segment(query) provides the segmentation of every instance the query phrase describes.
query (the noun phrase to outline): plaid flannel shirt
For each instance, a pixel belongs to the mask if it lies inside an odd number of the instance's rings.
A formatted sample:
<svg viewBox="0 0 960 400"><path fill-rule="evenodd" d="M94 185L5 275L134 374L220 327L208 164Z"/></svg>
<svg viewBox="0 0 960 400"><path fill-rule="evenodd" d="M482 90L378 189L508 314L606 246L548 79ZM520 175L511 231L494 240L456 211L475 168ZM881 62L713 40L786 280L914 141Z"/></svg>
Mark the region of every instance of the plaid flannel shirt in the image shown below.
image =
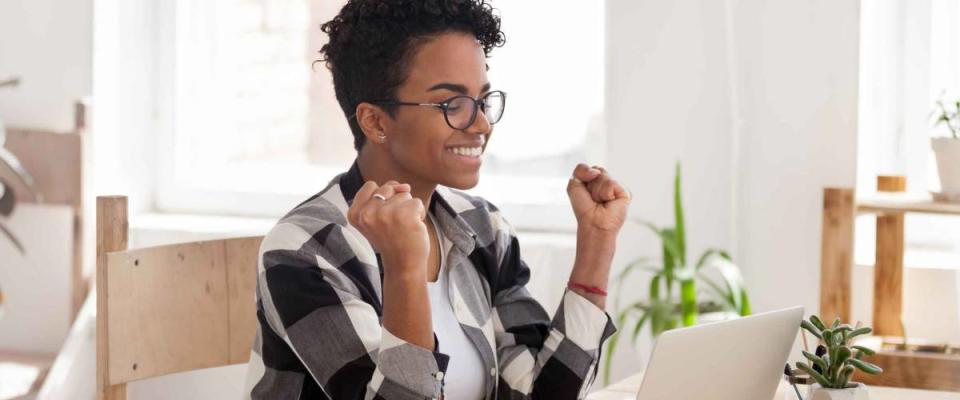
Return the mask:
<svg viewBox="0 0 960 400"><path fill-rule="evenodd" d="M443 376L450 358L443 353L443 343L437 343L434 352L404 341L382 327L382 266L378 253L346 219L346 212L364 180L355 161L350 170L335 177L325 189L294 208L271 229L261 245L256 296L259 327L251 356L251 382L255 381L251 394L252 399L432 399L442 396ZM602 343L616 331L608 314L569 289L552 319L525 288L531 273L521 257L515 232L494 206L481 198L438 185L428 207L443 234L454 243L446 258L450 282L449 298L460 325L478 351L488 374L484 376L487 399L562 399L583 398L595 378Z"/></svg>

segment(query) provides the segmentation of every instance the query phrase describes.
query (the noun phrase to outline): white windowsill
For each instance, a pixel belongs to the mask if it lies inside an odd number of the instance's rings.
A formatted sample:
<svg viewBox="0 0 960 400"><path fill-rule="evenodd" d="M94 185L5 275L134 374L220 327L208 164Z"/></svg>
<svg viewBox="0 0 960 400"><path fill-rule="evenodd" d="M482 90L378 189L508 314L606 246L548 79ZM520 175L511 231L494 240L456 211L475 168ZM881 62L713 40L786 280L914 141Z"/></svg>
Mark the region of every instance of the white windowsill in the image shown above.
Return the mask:
<svg viewBox="0 0 960 400"><path fill-rule="evenodd" d="M174 213L152 212L133 216L130 220L130 247L134 248L192 241L210 240L233 237L254 236L265 235L276 224L277 218ZM574 231L550 229L550 224L546 223L529 229L518 229L518 234L523 237L525 245L540 245L549 243L557 246L574 247L576 238Z"/></svg>

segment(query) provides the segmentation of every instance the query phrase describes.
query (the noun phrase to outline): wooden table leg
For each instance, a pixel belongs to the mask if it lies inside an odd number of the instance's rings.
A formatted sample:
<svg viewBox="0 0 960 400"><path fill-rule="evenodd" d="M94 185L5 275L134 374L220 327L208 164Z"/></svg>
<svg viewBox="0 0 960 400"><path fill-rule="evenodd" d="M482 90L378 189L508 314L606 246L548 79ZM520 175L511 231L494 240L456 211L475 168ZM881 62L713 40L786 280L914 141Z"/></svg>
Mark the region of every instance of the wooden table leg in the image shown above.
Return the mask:
<svg viewBox="0 0 960 400"><path fill-rule="evenodd" d="M827 188L824 191L821 255L820 316L825 320L831 320L839 316L844 321L849 321L851 313L851 281L853 260L854 220L855 215L854 194L853 189Z"/></svg>
<svg viewBox="0 0 960 400"><path fill-rule="evenodd" d="M903 278L904 268L903 264L904 242L904 213L899 213L878 215L876 223L876 256L874 274L874 294L873 323L875 335L883 336L903 336L902 318L903 292ZM906 188L906 178L899 176L878 176L878 192L904 192Z"/></svg>

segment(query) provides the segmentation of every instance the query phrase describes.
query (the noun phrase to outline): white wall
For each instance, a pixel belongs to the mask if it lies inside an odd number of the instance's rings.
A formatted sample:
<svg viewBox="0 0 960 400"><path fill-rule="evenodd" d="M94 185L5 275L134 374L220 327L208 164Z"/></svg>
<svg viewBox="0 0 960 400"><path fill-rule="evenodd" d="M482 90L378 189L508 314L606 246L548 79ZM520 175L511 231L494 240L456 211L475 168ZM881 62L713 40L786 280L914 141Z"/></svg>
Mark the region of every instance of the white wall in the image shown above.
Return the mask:
<svg viewBox="0 0 960 400"><path fill-rule="evenodd" d="M738 207L738 255L746 270L748 283L755 282L752 288L758 310L800 303L809 311L817 311L819 294L820 239L822 212L822 191L825 186L854 187L856 181L859 29L859 2L855 0L822 0L807 2L779 2L774 6L755 0L734 2L734 27L743 125L740 131L742 147Z"/></svg>
<svg viewBox="0 0 960 400"><path fill-rule="evenodd" d="M92 58L93 0L58 1L54 0L6 0L0 3L0 79L21 76L21 82L18 88L0 90L0 119L10 125L40 129L68 131L73 128L73 102L92 93Z"/></svg>
<svg viewBox="0 0 960 400"><path fill-rule="evenodd" d="M160 46L158 37L169 37L175 33L161 28L160 20L173 14L173 2L141 0L96 0L94 39L96 44L94 58L94 82L93 152L87 160L96 178L92 191L98 194L109 195L123 194L129 196L129 210L132 215L152 209L153 189L156 183L156 152L158 131L169 127L159 126L157 115L170 107L163 101L169 99L170 88L156 87L154 76L156 70L169 71L173 63L168 50Z"/></svg>
<svg viewBox="0 0 960 400"><path fill-rule="evenodd" d="M92 90L93 0L58 1L54 0L8 0L0 2L0 80L18 76L22 80L17 87L0 89L0 122L8 126L66 132L74 130L74 102L90 95ZM70 321L70 256L73 242L68 233L72 217L61 207L19 205L5 222L30 248L27 257L22 257L6 243L0 243L0 282L9 298L4 315L0 315L0 349L55 354L66 336Z"/></svg>
<svg viewBox="0 0 960 400"><path fill-rule="evenodd" d="M659 223L672 222L671 187L674 161L682 160L689 251L695 255L707 247L729 248L744 271L756 312L799 303L814 312L818 306L821 195L823 186L854 186L856 171L856 137L859 6L858 0L826 1L697 0L659 1L608 1L607 95L606 102L610 167L636 194L630 215ZM642 229L628 228L622 234L615 266L621 266L637 255L657 256L657 240ZM615 357L615 379L638 370L649 351L649 340L642 340L638 354L625 349ZM632 292L645 292L646 277L630 282Z"/></svg>

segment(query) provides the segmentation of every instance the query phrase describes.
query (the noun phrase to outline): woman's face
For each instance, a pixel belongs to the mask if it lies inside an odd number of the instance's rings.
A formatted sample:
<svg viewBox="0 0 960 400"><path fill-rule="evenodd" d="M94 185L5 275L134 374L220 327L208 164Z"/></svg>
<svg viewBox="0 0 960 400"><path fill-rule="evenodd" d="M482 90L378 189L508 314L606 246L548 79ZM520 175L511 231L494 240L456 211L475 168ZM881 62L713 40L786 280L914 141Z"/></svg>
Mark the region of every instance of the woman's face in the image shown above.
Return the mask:
<svg viewBox="0 0 960 400"><path fill-rule="evenodd" d="M493 129L479 109L471 126L461 130L452 128L445 120L442 110L436 107L420 106L399 106L393 118L385 118L384 124L387 140L382 144L394 163L408 174L425 183L433 183L460 189L470 189L478 184L482 155ZM490 89L486 71L486 62L482 48L472 35L461 33L445 33L419 45L409 67L409 74L404 84L397 90L396 99L402 102L425 103L439 103L459 95L466 95L476 99L487 93Z"/></svg>

